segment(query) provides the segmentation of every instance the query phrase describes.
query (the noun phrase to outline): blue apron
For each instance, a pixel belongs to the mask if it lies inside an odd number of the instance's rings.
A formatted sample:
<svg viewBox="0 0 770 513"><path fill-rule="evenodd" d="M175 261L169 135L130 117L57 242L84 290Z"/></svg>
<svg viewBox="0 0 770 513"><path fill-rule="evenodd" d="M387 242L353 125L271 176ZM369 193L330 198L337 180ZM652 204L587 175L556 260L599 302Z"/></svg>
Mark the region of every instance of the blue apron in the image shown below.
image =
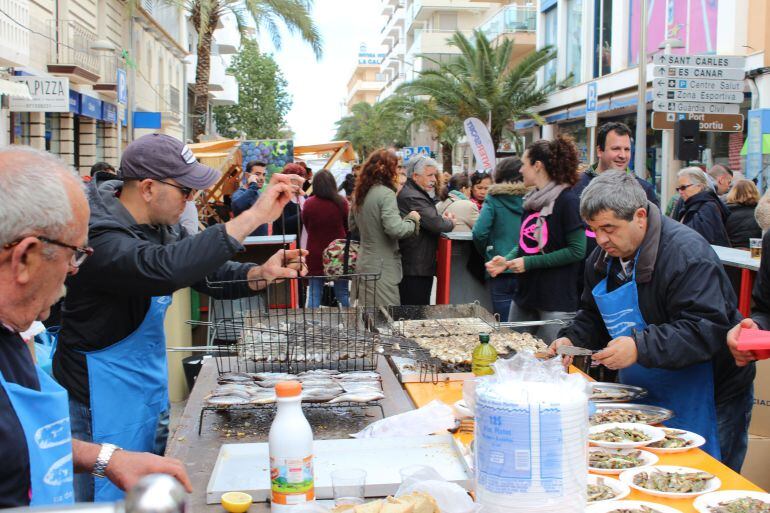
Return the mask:
<svg viewBox="0 0 770 513"><path fill-rule="evenodd" d="M137 330L124 339L104 349L85 353L88 367L93 442L98 443L111 443L130 451L153 452L156 430L160 416L168 407L168 386L164 324L165 313L171 301L170 295L151 298L151 305L142 323ZM112 502L123 499L124 493L106 479L95 479L94 502Z"/></svg>
<svg viewBox="0 0 770 513"><path fill-rule="evenodd" d="M707 440L702 449L720 460L720 452L714 395L713 367L710 361L675 370L649 368L636 364L619 371L619 378L621 383L642 387L648 390L648 396L642 402L663 407L674 411L674 418L666 422L667 427L688 430L699 434ZM632 279L611 292L607 292L607 278L605 278L591 290L597 306L612 340L621 336L632 336L634 331L642 331L647 325L639 308L635 264ZM611 261L608 267L608 276L611 271Z"/></svg>
<svg viewBox="0 0 770 513"><path fill-rule="evenodd" d="M68 504L74 504L72 445L67 391L37 366L35 367L40 385L40 391L24 387L18 384L7 382L0 371L0 386L4 388L24 432L30 463L30 506L44 506Z"/></svg>

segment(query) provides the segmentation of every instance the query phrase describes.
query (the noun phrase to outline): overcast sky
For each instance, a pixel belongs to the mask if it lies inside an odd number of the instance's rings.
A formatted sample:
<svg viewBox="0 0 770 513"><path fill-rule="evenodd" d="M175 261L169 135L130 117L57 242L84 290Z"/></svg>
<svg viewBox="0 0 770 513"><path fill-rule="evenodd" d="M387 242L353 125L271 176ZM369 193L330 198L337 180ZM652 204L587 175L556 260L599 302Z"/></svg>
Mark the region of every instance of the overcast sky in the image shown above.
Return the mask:
<svg viewBox="0 0 770 513"><path fill-rule="evenodd" d="M327 142L334 137L334 124L341 116L347 89L347 83L356 64L359 45L364 42L371 50L379 47L382 19L379 0L315 0L313 17L322 34L324 55L320 62L316 60L309 46L298 37L287 34L283 35L283 43L280 50L274 49L264 34L260 39L262 51L273 53L288 83L288 89L293 98L293 106L287 117L289 126L295 131L295 144L310 144Z"/></svg>

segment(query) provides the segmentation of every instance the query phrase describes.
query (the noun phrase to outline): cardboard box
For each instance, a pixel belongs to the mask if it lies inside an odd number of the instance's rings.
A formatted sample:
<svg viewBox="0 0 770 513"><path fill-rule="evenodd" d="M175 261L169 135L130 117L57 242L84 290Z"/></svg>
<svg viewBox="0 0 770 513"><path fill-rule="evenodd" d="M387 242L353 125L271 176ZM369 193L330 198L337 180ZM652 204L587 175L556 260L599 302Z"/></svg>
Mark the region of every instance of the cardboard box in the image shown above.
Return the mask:
<svg viewBox="0 0 770 513"><path fill-rule="evenodd" d="M749 434L764 437L770 437L770 360L763 360L756 363L756 369L757 373L754 383L754 406L752 412L752 418L749 430Z"/></svg>
<svg viewBox="0 0 770 513"><path fill-rule="evenodd" d="M752 482L765 490L770 490L770 438L754 436L750 434L749 438L747 455L742 468L741 475Z"/></svg>

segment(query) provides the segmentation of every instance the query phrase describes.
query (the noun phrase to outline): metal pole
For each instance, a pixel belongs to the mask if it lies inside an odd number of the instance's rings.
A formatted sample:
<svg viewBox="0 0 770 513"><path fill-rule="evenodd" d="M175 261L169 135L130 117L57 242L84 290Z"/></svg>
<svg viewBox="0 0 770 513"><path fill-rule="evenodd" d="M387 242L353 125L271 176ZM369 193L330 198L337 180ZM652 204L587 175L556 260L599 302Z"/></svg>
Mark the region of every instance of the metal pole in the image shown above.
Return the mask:
<svg viewBox="0 0 770 513"><path fill-rule="evenodd" d="M647 56L647 18L648 14L647 10L648 0L640 0L639 41L638 70L639 76L638 85L637 116L635 150L635 172L637 176L644 177L646 173L646 149L647 111L646 102L647 80L646 76Z"/></svg>
<svg viewBox="0 0 770 513"><path fill-rule="evenodd" d="M133 113L136 109L135 104L136 72L136 66L139 62L135 53L134 14L131 9L129 11L129 47L130 57L133 62L134 66L127 66L128 70L128 87L127 110L126 114L127 118L127 143L130 144L134 138L134 126Z"/></svg>

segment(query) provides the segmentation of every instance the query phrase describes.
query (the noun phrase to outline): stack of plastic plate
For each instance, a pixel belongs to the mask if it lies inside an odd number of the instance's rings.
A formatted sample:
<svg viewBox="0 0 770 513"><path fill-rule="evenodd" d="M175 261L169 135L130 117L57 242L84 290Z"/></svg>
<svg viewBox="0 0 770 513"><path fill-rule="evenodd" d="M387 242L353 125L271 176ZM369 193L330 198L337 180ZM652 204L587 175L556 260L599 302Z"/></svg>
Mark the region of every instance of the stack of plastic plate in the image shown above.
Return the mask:
<svg viewBox="0 0 770 513"><path fill-rule="evenodd" d="M587 395L581 387L568 387L563 384L524 381L515 383L480 383L476 389L476 485L477 501L492 512L517 512L550 513L583 512L586 504L587 452L586 442L588 430Z"/></svg>

